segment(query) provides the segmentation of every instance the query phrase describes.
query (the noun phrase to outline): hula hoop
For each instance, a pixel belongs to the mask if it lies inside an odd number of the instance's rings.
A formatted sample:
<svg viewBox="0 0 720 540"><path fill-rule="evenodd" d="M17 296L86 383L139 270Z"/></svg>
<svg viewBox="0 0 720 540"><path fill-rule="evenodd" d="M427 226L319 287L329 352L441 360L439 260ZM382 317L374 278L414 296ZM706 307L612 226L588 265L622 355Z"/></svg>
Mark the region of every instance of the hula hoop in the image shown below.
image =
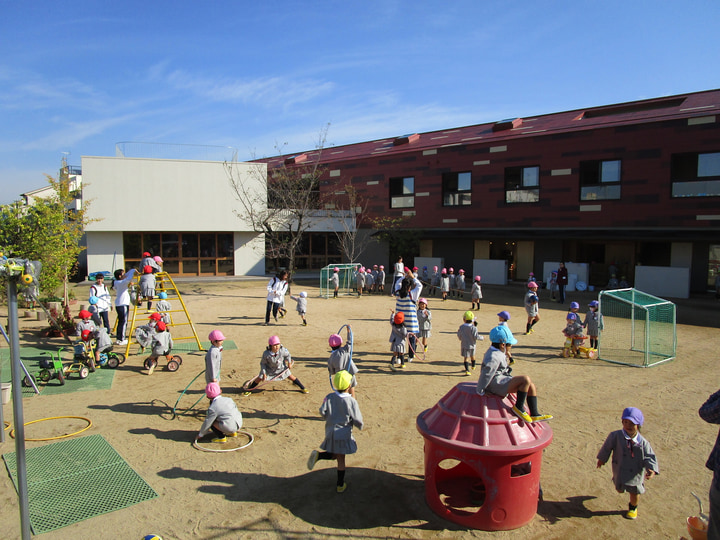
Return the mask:
<svg viewBox="0 0 720 540"><path fill-rule="evenodd" d="M244 445L238 447L227 449L212 449L204 447L198 444L197 440L193 440L192 446L199 450L204 452L219 453L224 453L237 451L249 447L254 441L253 435L246 431L238 431L237 434L243 434L249 438L249 442Z"/></svg>
<svg viewBox="0 0 720 540"><path fill-rule="evenodd" d="M203 393L198 400L182 413L177 413L176 410L179 403L183 396L189 388L200 376L204 374L206 370L202 370L198 375L194 377L181 393L172 409L173 417L185 415L195 407L205 397L205 393Z"/></svg>
<svg viewBox="0 0 720 540"><path fill-rule="evenodd" d="M11 425L10 422L4 421L4 425L3 430L7 430L10 429Z"/></svg>
<svg viewBox="0 0 720 540"><path fill-rule="evenodd" d="M76 432L60 436L45 438L25 438L24 441L50 441L69 437L80 434L88 429L92 426L92 422L89 418L78 416L57 416L53 417L44 418L24 423L24 426L44 421L57 419L72 418L86 421L88 425ZM15 438L14 434L16 430L12 429L10 432L10 437Z"/></svg>
<svg viewBox="0 0 720 540"><path fill-rule="evenodd" d="M257 376L245 382L241 387L244 392L251 392L277 380L290 370L290 367L286 367L281 373L277 375L270 379L265 380L259 383L255 386L251 388L248 388L247 385L258 378Z"/></svg>

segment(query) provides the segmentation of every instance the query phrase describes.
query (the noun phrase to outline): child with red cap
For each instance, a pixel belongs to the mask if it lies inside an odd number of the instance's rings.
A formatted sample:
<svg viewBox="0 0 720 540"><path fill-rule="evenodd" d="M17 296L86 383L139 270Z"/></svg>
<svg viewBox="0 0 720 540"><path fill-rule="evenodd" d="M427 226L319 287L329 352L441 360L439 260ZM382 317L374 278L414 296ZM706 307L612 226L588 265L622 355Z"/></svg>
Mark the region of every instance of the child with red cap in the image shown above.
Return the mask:
<svg viewBox="0 0 720 540"><path fill-rule="evenodd" d="M640 435L640 428L644 422L643 414L640 409L633 407L628 407L623 410L621 418L623 429L611 432L606 439L597 456L597 468L602 467L608 460L612 453L612 480L618 493L628 492L630 497L629 510L623 515L628 519L636 519L638 514L637 510L639 495L645 492L644 481L659 473L657 460L650 443Z"/></svg>
<svg viewBox="0 0 720 540"><path fill-rule="evenodd" d="M140 294L147 302L147 309L150 310L152 306L152 301L154 297L155 293L156 280L153 272L153 268L149 265L145 265L142 269L142 274L139 281Z"/></svg>
<svg viewBox="0 0 720 540"><path fill-rule="evenodd" d="M212 431L215 436L210 442L225 443L227 436L233 437L237 436L237 431L242 427L243 421L242 416L235 403L231 398L222 396L220 387L215 381L207 384L205 391L207 397L211 402L207 412L206 418L202 425L200 430L194 439L197 441L209 432Z"/></svg>
<svg viewBox="0 0 720 540"><path fill-rule="evenodd" d="M389 341L391 345L391 351L393 354L390 364L390 366L393 371L404 368L404 356L408 331L404 324L405 318L405 314L401 311L396 312L391 309L391 314L390 323L392 328Z"/></svg>

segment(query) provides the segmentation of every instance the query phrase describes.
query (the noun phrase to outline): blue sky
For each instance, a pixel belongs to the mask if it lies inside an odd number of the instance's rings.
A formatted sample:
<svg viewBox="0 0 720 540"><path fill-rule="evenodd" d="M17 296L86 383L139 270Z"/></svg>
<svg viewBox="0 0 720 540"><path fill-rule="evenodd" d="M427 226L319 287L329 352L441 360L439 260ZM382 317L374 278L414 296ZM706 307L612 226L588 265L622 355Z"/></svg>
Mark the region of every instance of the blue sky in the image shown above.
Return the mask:
<svg viewBox="0 0 720 540"><path fill-rule="evenodd" d="M491 0L322 2L318 1L133 1L116 2L33 0L0 2L0 205L17 199L21 193L46 185L44 174L56 175L63 155L78 167L83 155L115 156L115 143L125 141L228 146L237 148L239 160L312 149L328 123L327 146L586 107L719 88L720 1L665 2L645 1L504 2Z"/></svg>

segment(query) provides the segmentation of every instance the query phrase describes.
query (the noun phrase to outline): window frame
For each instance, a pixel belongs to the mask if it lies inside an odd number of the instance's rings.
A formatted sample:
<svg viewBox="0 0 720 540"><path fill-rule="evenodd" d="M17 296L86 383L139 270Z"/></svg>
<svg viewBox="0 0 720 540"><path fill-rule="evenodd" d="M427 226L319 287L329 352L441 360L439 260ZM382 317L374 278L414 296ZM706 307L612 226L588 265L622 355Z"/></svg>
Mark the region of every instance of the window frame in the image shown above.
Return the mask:
<svg viewBox="0 0 720 540"><path fill-rule="evenodd" d="M459 172L448 172L442 174L442 203L443 207L458 207L471 206L472 202L472 171L461 171ZM468 189L460 189L461 175L468 175L467 179Z"/></svg>
<svg viewBox="0 0 720 540"><path fill-rule="evenodd" d="M605 200L620 200L622 196L622 178L623 174L622 159L599 159L595 160L584 160L579 163L579 175L580 201L585 202ZM617 163L617 172L612 175L616 179L605 180L604 165L614 164ZM608 170L608 175L613 171Z"/></svg>
<svg viewBox="0 0 720 540"><path fill-rule="evenodd" d="M399 209L414 208L415 192L415 176L399 176L397 177L391 177L388 179L389 207L392 209ZM408 180L412 182L410 191L406 191L407 184L406 183Z"/></svg>
<svg viewBox="0 0 720 540"><path fill-rule="evenodd" d="M703 197L715 197L720 196L720 150L711 152L688 152L671 154L671 197L676 198ZM701 174L701 156L713 156L710 165L717 169L708 174Z"/></svg>
<svg viewBox="0 0 720 540"><path fill-rule="evenodd" d="M540 199L540 165L530 165L528 166L520 166L506 167L504 176L505 204L529 204L538 203ZM526 173L532 170L536 171L534 184L526 183Z"/></svg>

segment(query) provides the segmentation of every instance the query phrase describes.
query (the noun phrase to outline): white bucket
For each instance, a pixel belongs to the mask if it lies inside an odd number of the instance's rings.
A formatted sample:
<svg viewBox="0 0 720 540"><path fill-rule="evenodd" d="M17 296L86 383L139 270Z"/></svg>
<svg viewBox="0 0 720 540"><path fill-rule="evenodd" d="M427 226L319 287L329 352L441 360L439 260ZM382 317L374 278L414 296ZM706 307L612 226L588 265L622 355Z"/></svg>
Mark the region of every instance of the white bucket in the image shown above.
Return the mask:
<svg viewBox="0 0 720 540"><path fill-rule="evenodd" d="M11 399L11 395L12 383L1 383L1 396L2 404L8 404Z"/></svg>

